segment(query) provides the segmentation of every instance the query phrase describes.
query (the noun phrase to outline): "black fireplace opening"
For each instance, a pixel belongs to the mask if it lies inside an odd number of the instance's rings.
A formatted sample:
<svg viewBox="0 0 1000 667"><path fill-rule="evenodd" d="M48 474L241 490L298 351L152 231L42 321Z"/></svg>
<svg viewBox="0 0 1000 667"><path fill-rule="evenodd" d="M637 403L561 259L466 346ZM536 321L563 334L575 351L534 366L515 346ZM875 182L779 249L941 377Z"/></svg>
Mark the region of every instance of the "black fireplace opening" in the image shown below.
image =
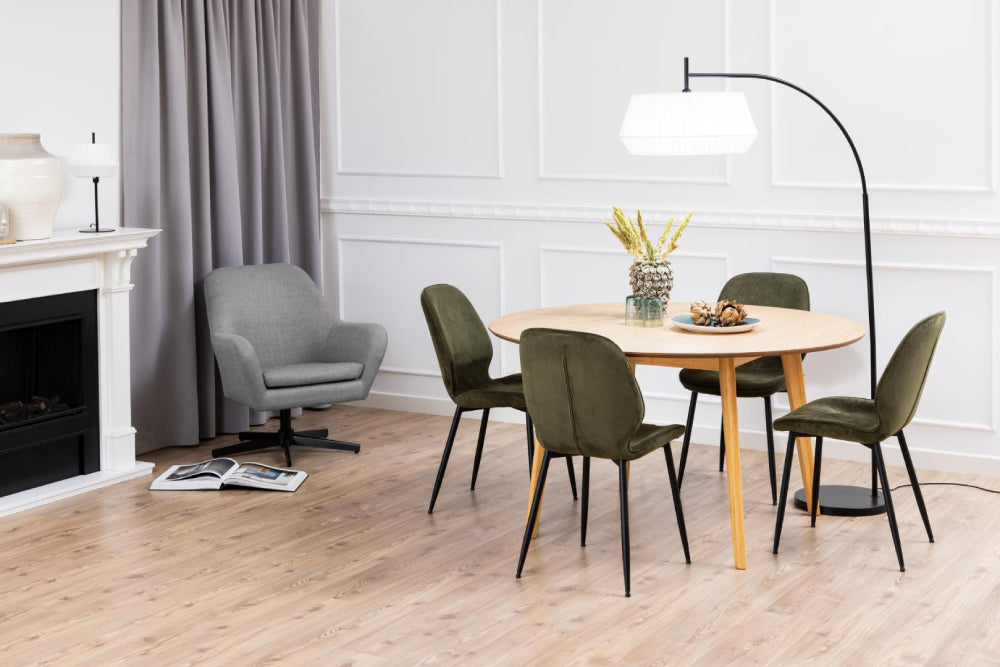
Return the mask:
<svg viewBox="0 0 1000 667"><path fill-rule="evenodd" d="M98 395L97 294L94 290L0 303L0 471L0 496L99 470L100 461Z"/></svg>

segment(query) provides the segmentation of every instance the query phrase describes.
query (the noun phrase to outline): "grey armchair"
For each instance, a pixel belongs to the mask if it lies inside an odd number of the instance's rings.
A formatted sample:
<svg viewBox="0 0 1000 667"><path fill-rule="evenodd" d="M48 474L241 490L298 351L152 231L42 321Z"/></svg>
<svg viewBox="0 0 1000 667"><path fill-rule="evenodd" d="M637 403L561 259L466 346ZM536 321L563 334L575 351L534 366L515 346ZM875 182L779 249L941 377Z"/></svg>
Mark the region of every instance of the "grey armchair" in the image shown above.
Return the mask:
<svg viewBox="0 0 1000 667"><path fill-rule="evenodd" d="M284 450L287 465L292 465L290 447L294 445L359 452L361 445L327 439L327 428L295 432L291 426L291 408L357 400L367 397L387 347L387 333L379 324L344 323L332 312L319 290L303 269L287 264L218 268L205 277L204 288L210 333L225 395L258 411L280 411L278 432L240 432L241 443L213 450L213 456L225 456L277 446Z"/></svg>

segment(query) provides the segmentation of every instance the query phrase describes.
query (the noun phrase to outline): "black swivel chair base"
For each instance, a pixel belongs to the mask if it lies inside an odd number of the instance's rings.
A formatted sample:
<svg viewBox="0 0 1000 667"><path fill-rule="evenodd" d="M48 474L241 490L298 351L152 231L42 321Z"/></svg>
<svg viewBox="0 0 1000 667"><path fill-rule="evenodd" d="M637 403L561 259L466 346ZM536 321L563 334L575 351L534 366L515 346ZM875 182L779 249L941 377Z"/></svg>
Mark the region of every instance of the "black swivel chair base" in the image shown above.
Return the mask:
<svg viewBox="0 0 1000 667"><path fill-rule="evenodd" d="M327 439L328 429L318 429L294 431L291 425L291 409L279 411L279 429L275 432L242 432L238 434L241 442L230 446L214 449L212 453L213 458L229 456L246 452L278 447L284 450L287 467L292 465L290 446L301 446L354 452L359 453L361 448L359 444Z"/></svg>

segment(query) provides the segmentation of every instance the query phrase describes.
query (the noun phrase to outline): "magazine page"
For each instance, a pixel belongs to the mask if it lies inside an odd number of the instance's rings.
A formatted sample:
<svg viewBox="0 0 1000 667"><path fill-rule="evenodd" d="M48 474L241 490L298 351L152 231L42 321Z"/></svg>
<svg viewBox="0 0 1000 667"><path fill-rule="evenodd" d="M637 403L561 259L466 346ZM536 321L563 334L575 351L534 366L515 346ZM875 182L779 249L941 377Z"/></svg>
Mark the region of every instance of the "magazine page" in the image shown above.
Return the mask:
<svg viewBox="0 0 1000 667"><path fill-rule="evenodd" d="M209 461L193 464L171 466L151 483L150 490L216 490L221 488L223 484L222 479L228 471L237 468L237 462L231 459L214 459Z"/></svg>
<svg viewBox="0 0 1000 667"><path fill-rule="evenodd" d="M174 466L174 470L165 479L169 481L181 480L204 475L212 475L221 479L231 470L238 465L235 460L228 458L217 458L193 464Z"/></svg>
<svg viewBox="0 0 1000 667"><path fill-rule="evenodd" d="M306 477L307 472L278 468L254 462L248 462L240 465L225 476L224 483L228 485L284 491L295 491Z"/></svg>

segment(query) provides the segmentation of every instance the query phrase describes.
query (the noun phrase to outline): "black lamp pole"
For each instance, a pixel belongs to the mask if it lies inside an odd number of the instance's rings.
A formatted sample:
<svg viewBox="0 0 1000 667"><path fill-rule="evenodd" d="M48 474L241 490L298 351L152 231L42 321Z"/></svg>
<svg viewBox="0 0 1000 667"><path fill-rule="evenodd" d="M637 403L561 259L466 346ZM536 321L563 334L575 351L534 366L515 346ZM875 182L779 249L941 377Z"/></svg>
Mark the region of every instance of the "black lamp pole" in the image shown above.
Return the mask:
<svg viewBox="0 0 1000 667"><path fill-rule="evenodd" d="M814 102L830 117L840 130L850 147L859 172L862 194L863 229L864 235L870 353L870 392L874 399L877 382L875 325L871 239L868 189L863 165L853 140L842 123L832 111L814 95L789 81L769 75L753 73L714 73L689 71L689 59L684 57L684 92L690 92L689 78L714 78L759 79L781 84L802 94ZM872 470L872 485L870 491L866 488L841 486L827 487L829 491L824 498L821 486L820 509L822 513L846 516L867 515L885 512L885 505L877 489L873 451ZM795 495L795 504L802 509L806 508L805 493L800 489Z"/></svg>

